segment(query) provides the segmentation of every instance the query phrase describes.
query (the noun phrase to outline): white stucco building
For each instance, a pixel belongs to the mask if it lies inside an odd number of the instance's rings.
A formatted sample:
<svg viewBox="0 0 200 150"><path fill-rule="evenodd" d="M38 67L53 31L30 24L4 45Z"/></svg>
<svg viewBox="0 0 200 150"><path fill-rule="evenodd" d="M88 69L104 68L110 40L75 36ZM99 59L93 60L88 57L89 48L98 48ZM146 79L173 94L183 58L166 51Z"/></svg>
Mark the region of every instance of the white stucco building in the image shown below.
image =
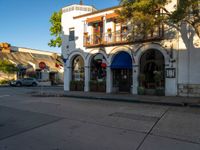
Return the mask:
<svg viewBox="0 0 200 150"><path fill-rule="evenodd" d="M154 29L150 34L143 37L140 35L135 35L134 40L129 41L131 27L129 23L124 24L118 21L116 12L114 11L121 8L119 6L100 10L96 10L94 7L85 5L76 5L65 6L62 10L62 21L63 35L62 54L65 62L64 69L64 90L67 91L73 90L94 91L99 91L108 93L125 92L129 92L133 94L156 94L170 96L200 96L200 41L191 28L186 24L182 24L182 31L178 31L171 27L161 24ZM176 0L174 0L166 6L170 10L174 9L176 5Z"/></svg>

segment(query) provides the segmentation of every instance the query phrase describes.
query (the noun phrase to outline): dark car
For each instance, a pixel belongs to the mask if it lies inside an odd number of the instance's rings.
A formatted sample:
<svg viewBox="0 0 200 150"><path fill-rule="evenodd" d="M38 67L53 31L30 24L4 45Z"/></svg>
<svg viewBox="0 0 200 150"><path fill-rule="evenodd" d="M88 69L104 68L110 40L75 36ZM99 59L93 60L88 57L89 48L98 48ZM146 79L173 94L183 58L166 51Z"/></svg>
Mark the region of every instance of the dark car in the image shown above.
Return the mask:
<svg viewBox="0 0 200 150"><path fill-rule="evenodd" d="M11 86L19 86L17 87L22 86L37 86L38 85L38 81L34 78L22 78L24 79L20 79L12 81L10 83Z"/></svg>

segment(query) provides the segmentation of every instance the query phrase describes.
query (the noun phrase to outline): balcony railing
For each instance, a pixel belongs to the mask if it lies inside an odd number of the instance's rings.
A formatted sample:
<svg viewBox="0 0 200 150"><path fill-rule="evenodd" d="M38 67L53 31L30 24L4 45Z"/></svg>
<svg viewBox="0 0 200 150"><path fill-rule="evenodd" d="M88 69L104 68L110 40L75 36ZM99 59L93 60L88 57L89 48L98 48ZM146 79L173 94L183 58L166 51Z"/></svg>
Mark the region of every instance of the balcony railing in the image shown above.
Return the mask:
<svg viewBox="0 0 200 150"><path fill-rule="evenodd" d="M163 39L164 35L164 32L163 27L161 28L156 29L147 35L134 35L134 38L132 35L130 31L129 30L125 31L120 31L104 33L98 33L90 35L89 35L86 33L84 33L84 46L86 47L90 47L107 46L118 45L123 44L127 44L137 42L141 42L150 41L159 40Z"/></svg>

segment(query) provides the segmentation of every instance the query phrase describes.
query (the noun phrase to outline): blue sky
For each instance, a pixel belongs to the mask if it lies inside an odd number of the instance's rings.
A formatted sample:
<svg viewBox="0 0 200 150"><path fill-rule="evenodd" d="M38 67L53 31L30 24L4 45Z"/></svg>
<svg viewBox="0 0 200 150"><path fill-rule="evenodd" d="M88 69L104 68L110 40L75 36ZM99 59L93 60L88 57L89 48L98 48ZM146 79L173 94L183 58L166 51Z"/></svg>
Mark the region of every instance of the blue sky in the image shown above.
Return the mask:
<svg viewBox="0 0 200 150"><path fill-rule="evenodd" d="M52 13L60 9L61 8L70 4L79 3L80 0L0 0L0 42L7 42L14 46L25 47L42 50L60 52L60 48L50 48L48 45L48 41L51 39L49 31L50 26L49 19ZM84 4L90 5L94 5L97 9L101 9L118 5L119 1L117 0L83 0Z"/></svg>

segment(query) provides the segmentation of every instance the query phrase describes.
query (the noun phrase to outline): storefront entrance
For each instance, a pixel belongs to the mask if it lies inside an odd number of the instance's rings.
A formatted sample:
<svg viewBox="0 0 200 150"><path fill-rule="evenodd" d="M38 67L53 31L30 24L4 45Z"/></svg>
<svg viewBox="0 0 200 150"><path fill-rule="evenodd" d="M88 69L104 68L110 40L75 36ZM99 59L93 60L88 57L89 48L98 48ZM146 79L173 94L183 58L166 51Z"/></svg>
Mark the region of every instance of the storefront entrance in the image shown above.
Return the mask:
<svg viewBox="0 0 200 150"><path fill-rule="evenodd" d="M157 94L162 95L164 95L165 79L165 67L164 58L163 54L159 51L154 49L149 49L151 50L147 50L141 57L140 62L140 68L139 83L140 89L145 89L145 92L143 92L144 94L153 95Z"/></svg>
<svg viewBox="0 0 200 150"><path fill-rule="evenodd" d="M113 69L113 82L115 87L118 87L119 92L130 92L130 90L132 82L132 69Z"/></svg>
<svg viewBox="0 0 200 150"><path fill-rule="evenodd" d="M131 91L132 79L132 60L130 55L126 52L120 52L115 56L111 65L112 72L113 78L113 90L114 88L116 92L129 92Z"/></svg>

